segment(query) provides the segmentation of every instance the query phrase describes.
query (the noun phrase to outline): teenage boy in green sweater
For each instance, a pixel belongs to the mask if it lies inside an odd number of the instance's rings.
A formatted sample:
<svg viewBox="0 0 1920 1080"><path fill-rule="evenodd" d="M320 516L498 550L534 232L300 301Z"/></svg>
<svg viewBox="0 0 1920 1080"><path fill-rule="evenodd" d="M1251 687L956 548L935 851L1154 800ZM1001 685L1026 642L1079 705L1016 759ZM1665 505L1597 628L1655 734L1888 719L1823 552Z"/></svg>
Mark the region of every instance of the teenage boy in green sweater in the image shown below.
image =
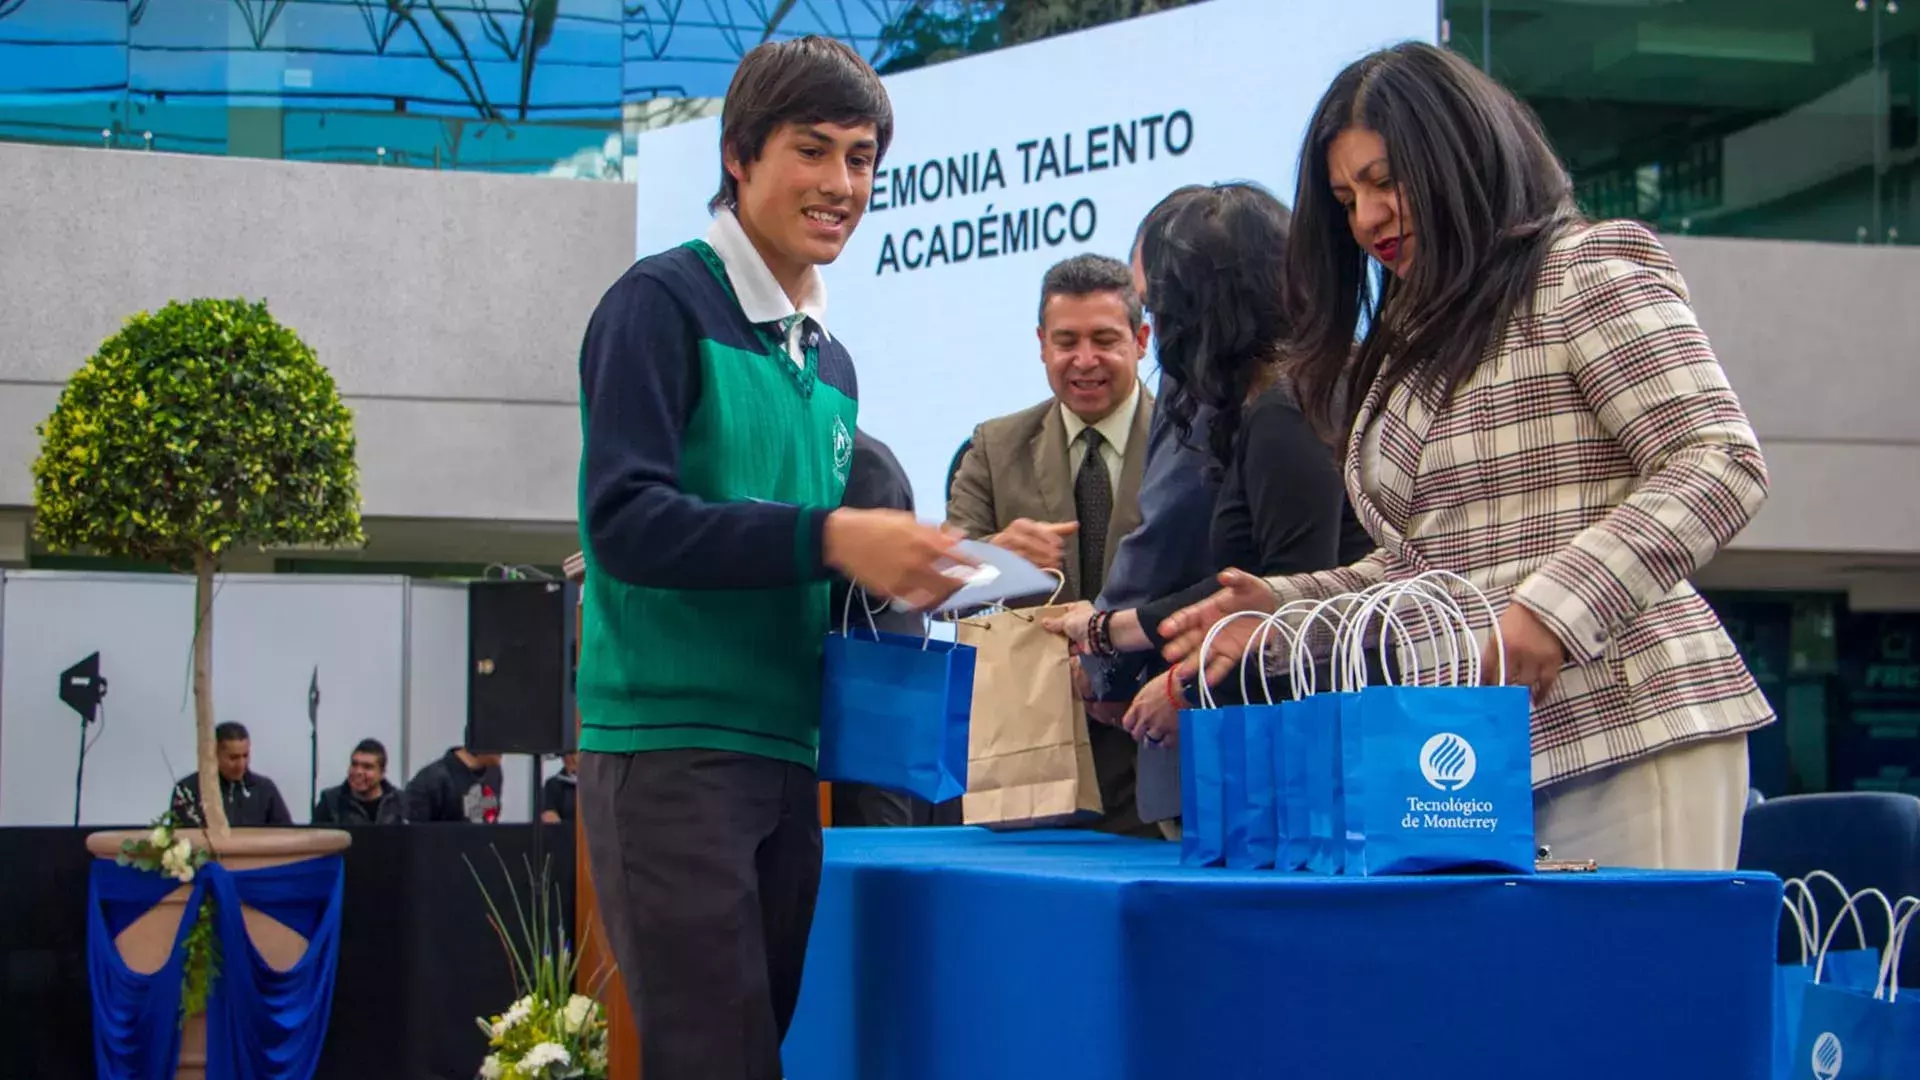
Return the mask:
<svg viewBox="0 0 1920 1080"><path fill-rule="evenodd" d="M828 38L761 44L741 61L722 107L722 180L708 237L639 261L610 288L591 319L582 348L583 447L579 513L587 567L577 694L582 722L578 801L604 921L639 1027L645 1080L778 1080L781 1044L796 1004L821 867L816 761L822 642L828 627L828 573L836 572L878 593L926 607L951 593L952 538L902 512L840 508L856 431L857 393L851 356L827 326L820 266L836 259L862 215L893 128L889 100L876 74L850 47Z"/></svg>

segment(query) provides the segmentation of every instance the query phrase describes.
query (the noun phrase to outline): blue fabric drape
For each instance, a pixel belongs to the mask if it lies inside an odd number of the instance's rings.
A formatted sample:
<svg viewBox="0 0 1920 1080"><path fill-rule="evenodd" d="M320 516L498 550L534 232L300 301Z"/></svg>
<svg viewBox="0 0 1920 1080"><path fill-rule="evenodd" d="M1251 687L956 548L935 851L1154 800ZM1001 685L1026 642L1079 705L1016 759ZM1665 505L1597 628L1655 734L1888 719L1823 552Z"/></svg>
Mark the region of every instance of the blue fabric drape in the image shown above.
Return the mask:
<svg viewBox="0 0 1920 1080"><path fill-rule="evenodd" d="M161 971L145 976L127 969L114 944L114 937L177 887L176 881L96 859L90 879L88 929L89 970L92 981L96 1063L99 1080L168 1080L176 1068L180 1043L179 1016L183 945L203 900L210 892L215 902L214 927L221 958L207 1010L207 1074L210 1080L303 1080L314 1074L327 1028L338 952L344 859L337 855L235 874L214 863L197 873L169 958ZM290 971L278 971L260 957L246 934L242 905L253 907L308 939L308 950Z"/></svg>

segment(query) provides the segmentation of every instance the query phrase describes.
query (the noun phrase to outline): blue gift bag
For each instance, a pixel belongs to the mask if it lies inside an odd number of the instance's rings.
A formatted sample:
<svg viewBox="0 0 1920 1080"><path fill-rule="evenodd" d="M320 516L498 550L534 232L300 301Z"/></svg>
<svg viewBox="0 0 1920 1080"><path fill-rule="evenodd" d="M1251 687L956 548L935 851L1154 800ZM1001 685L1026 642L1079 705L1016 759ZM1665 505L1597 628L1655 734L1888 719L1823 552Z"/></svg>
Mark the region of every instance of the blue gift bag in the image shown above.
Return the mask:
<svg viewBox="0 0 1920 1080"><path fill-rule="evenodd" d="M1774 1057L1772 1073L1773 1080L1790 1080L1793 1074L1794 1052L1797 1043L1805 990L1811 985L1813 969L1811 964L1786 964L1775 967L1773 981L1773 1041Z"/></svg>
<svg viewBox="0 0 1920 1080"><path fill-rule="evenodd" d="M1311 721L1308 713L1315 707L1312 698L1283 702L1278 708L1273 739L1278 843L1275 864L1279 870L1300 870L1309 867L1311 856L1309 777L1311 755Z"/></svg>
<svg viewBox="0 0 1920 1080"><path fill-rule="evenodd" d="M1238 869L1267 869L1275 866L1277 842L1277 811L1273 745L1279 707L1272 705L1246 705L1217 710L1231 715L1223 718L1222 735L1225 784L1223 802L1225 821L1224 861L1228 867Z"/></svg>
<svg viewBox="0 0 1920 1080"><path fill-rule="evenodd" d="M1820 983L1806 985L1790 1075L1796 1080L1912 1080L1920 1075L1920 993L1889 999L1877 999L1873 991Z"/></svg>
<svg viewBox="0 0 1920 1080"><path fill-rule="evenodd" d="M830 634L825 643L818 775L825 781L862 783L938 803L965 794L975 654L970 645L857 629L849 634Z"/></svg>
<svg viewBox="0 0 1920 1080"><path fill-rule="evenodd" d="M1224 743L1228 709L1182 709L1179 715L1179 748L1181 771L1181 864L1185 866L1218 866L1224 864L1226 832L1225 805L1226 768Z"/></svg>
<svg viewBox="0 0 1920 1080"><path fill-rule="evenodd" d="M1346 693L1320 693L1304 700L1312 706L1302 714L1307 723L1307 771L1309 826L1309 857L1306 869L1315 873L1340 874L1343 868L1345 827L1342 800L1340 724L1344 700L1353 696Z"/></svg>
<svg viewBox="0 0 1920 1080"><path fill-rule="evenodd" d="M1342 712L1341 738L1346 872L1356 874L1399 874L1470 868L1532 874L1536 855L1532 800L1529 689L1515 686L1461 687L1373 686L1359 691L1355 705Z"/></svg>
<svg viewBox="0 0 1920 1080"><path fill-rule="evenodd" d="M1797 1044L1806 990L1813 983L1815 967L1809 963L1778 965L1774 971L1773 1022L1775 1061L1773 1075L1776 1080L1789 1080L1794 1075L1795 1049ZM1820 973L1821 984L1872 993L1879 978L1880 952L1874 948L1827 952Z"/></svg>

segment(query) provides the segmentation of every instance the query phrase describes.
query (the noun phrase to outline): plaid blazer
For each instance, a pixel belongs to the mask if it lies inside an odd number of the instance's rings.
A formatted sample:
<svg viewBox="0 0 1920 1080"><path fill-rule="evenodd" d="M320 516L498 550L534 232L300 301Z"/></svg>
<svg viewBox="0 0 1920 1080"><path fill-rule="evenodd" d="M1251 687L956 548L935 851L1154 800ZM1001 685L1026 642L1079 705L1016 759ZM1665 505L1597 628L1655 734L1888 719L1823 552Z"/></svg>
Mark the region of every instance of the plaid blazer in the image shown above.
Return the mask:
<svg viewBox="0 0 1920 1080"><path fill-rule="evenodd" d="M1743 528L1766 497L1768 478L1756 437L1692 311L1677 266L1651 233L1638 224L1612 221L1559 239L1544 260L1530 313L1518 314L1479 369L1444 406L1403 383L1383 399L1378 384L1363 399L1345 455L1345 482L1357 514L1379 549L1352 567L1270 581L1281 600L1320 599L1436 569L1456 572L1484 592L1496 611L1518 602L1540 617L1565 646L1569 664L1532 715L1533 782L1540 786L1638 758L1674 745L1761 727L1774 715L1713 611L1685 580ZM1364 450L1371 426L1377 425L1377 455ZM1487 617L1462 604L1483 631Z"/></svg>

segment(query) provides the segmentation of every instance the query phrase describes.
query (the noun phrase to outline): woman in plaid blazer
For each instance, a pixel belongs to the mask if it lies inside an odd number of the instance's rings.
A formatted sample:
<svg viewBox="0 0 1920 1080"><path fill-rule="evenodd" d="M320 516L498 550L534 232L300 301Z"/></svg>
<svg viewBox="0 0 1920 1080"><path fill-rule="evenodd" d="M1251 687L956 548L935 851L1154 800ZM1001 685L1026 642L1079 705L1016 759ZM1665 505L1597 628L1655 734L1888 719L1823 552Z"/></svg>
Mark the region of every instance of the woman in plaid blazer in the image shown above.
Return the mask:
<svg viewBox="0 0 1920 1080"><path fill-rule="evenodd" d="M1321 102L1304 147L1288 270L1296 304L1295 378L1310 413L1345 444L1344 478L1356 511L1378 549L1348 568L1264 580L1229 571L1220 594L1167 620L1168 658L1189 665L1200 635L1229 610L1270 610L1292 599L1324 598L1437 569L1462 574L1500 609L1509 679L1533 688L1532 739L1537 834L1561 856L1643 867L1732 868L1746 792L1746 735L1773 715L1714 613L1686 579L1736 535L1766 498L1767 474L1755 436L1690 306L1679 271L1653 235L1636 223L1589 224L1576 211L1569 179L1526 106L1463 60L1435 47L1412 43L1365 57L1340 74ZM1223 670L1244 646L1244 632L1216 645Z"/></svg>

